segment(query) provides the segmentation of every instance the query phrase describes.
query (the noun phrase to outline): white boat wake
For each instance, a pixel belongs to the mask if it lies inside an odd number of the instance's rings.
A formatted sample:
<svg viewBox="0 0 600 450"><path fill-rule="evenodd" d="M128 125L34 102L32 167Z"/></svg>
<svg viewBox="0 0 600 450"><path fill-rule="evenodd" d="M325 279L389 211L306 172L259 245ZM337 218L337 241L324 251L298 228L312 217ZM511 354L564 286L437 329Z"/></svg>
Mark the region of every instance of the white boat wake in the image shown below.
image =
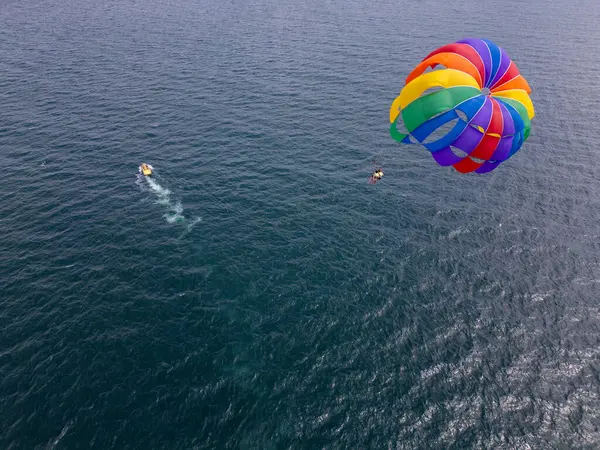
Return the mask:
<svg viewBox="0 0 600 450"><path fill-rule="evenodd" d="M145 190L144 181L145 180L149 189L156 194L157 198L156 203L164 206L167 210L163 216L168 223L184 222L186 218L183 214L184 208L179 200L173 200L171 196L171 190L163 186L157 181L155 177L142 176L141 165L136 183L141 188ZM196 216L187 224L185 234L189 233L196 224L202 221L202 217ZM153 170L153 166L147 165Z"/></svg>
<svg viewBox="0 0 600 450"><path fill-rule="evenodd" d="M162 186L152 178L146 176L146 181L151 189L157 196L157 203L163 205L167 208L167 212L163 215L168 223L173 223L185 220L185 216L183 214L184 209L180 201L173 202L171 199L171 192L169 189Z"/></svg>

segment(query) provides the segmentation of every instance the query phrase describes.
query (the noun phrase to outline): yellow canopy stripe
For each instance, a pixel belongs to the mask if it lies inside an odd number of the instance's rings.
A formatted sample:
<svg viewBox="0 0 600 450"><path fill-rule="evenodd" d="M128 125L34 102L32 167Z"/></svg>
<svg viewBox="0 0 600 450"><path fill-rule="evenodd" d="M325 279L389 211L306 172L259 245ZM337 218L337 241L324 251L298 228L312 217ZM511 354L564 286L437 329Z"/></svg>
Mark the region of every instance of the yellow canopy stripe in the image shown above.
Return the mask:
<svg viewBox="0 0 600 450"><path fill-rule="evenodd" d="M527 113L530 120L534 117L535 113L533 104L527 92L521 89L513 89L511 90L507 90L492 94L493 97L499 98L503 97L513 99L521 103L527 111Z"/></svg>
<svg viewBox="0 0 600 450"><path fill-rule="evenodd" d="M444 69L425 73L414 79L403 88L400 94L393 102L390 111L390 122L393 123L402 109L406 108L407 106L422 95L427 90L435 87L446 88L460 86L467 86L479 89L477 81L470 75L464 72L453 69Z"/></svg>

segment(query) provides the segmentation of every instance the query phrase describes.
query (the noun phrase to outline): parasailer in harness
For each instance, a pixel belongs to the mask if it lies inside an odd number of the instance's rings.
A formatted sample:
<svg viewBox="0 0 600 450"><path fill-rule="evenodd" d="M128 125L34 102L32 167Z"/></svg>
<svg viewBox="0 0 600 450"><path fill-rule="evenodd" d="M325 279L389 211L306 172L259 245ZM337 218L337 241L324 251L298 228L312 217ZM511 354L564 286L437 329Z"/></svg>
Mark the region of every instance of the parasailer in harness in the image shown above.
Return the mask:
<svg viewBox="0 0 600 450"><path fill-rule="evenodd" d="M375 184L375 183L383 178L384 174L380 167L374 171L369 179L369 183L371 184Z"/></svg>

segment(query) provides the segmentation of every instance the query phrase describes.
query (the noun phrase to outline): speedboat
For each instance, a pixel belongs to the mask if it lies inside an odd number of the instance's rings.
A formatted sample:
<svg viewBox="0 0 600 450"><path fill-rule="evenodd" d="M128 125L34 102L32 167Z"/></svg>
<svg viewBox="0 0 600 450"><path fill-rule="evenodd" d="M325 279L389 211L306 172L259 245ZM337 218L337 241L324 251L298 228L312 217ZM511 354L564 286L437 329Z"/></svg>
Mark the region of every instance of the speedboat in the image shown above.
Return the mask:
<svg viewBox="0 0 600 450"><path fill-rule="evenodd" d="M148 165L150 164L142 163L140 167L140 169L141 173L145 176L151 176L152 174L152 166Z"/></svg>

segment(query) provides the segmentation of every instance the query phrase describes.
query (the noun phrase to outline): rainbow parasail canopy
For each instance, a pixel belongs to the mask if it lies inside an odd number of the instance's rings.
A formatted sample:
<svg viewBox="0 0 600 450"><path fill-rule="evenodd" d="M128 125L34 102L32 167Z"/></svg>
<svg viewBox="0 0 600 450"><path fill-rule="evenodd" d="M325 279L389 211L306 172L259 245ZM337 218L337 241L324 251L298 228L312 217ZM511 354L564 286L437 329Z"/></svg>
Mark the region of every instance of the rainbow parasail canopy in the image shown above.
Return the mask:
<svg viewBox="0 0 600 450"><path fill-rule="evenodd" d="M529 95L531 88L505 50L486 39L465 39L441 47L431 53L408 75L405 86L392 104L390 111L391 135L398 142L424 145L440 166L452 166L460 173L485 173L493 170L517 152L530 134L534 108ZM440 70L426 71L438 66L443 66ZM398 131L398 125L404 125L404 132Z"/></svg>

